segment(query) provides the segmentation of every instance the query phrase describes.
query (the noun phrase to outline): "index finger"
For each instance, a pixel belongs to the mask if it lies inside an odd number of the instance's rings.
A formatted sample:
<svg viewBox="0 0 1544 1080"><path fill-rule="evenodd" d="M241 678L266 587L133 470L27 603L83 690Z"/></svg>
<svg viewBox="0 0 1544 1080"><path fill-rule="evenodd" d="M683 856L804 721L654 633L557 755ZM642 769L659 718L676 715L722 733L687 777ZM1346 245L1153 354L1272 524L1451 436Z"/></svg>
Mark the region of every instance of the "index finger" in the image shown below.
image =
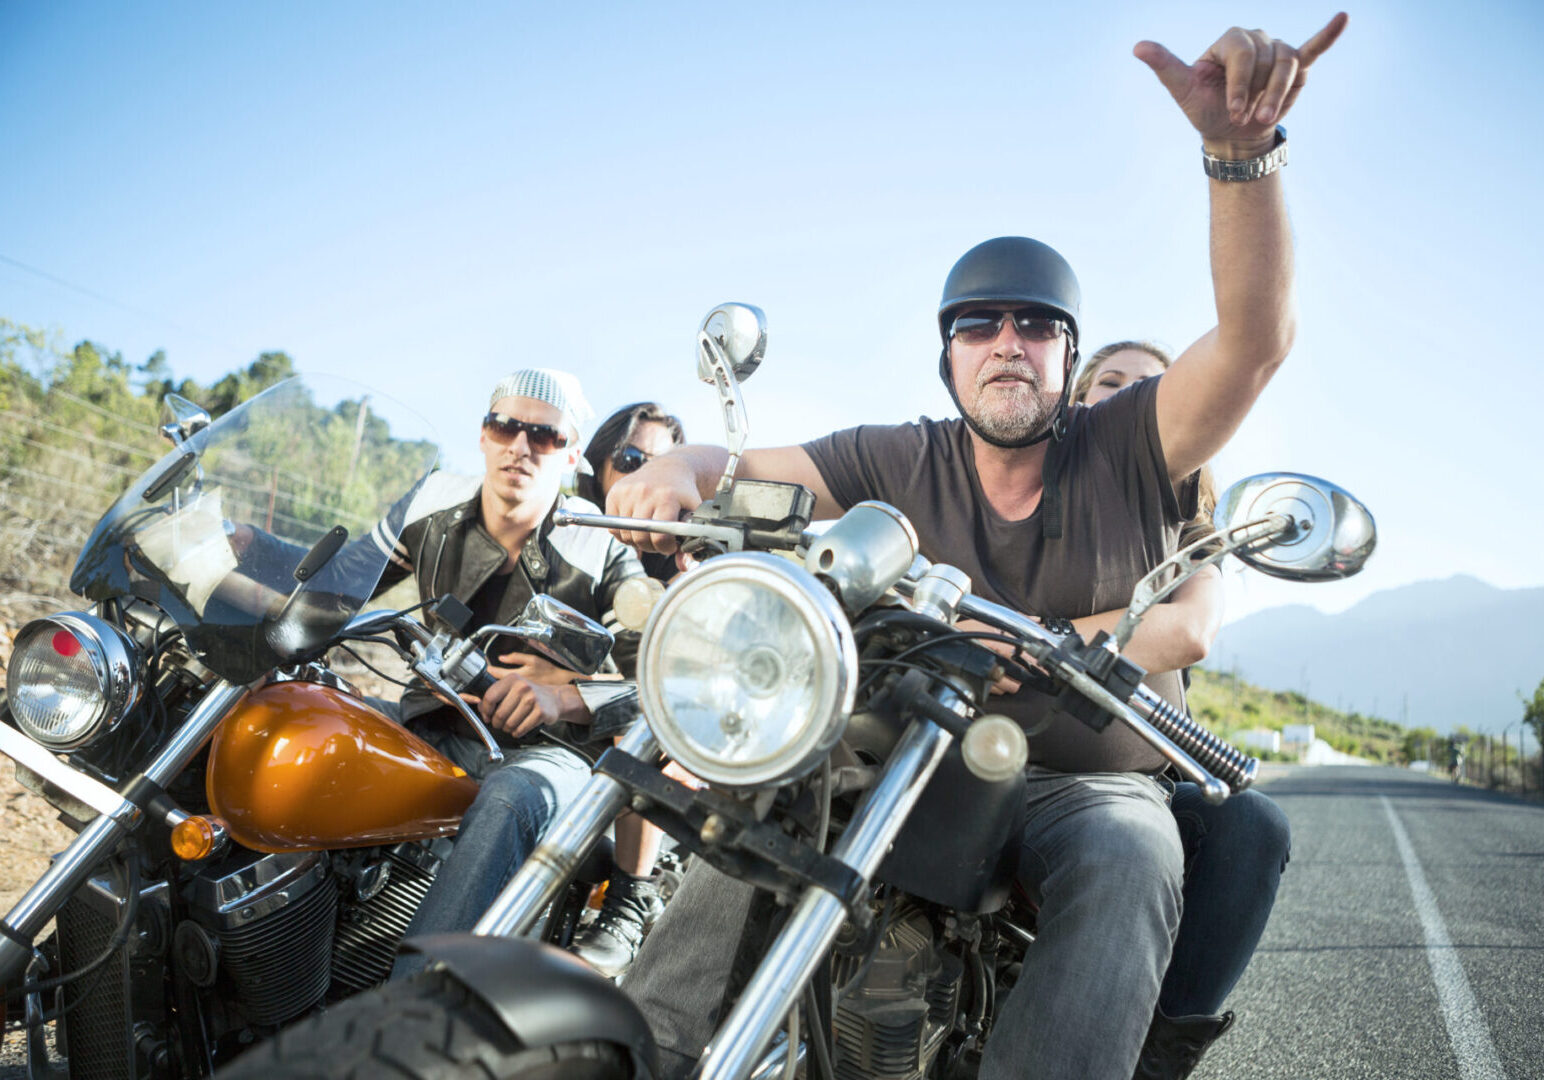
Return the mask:
<svg viewBox="0 0 1544 1080"><path fill-rule="evenodd" d="M1333 45L1348 23L1348 14L1340 11L1318 32L1302 45L1298 51L1300 68L1306 68Z"/></svg>
<svg viewBox="0 0 1544 1080"><path fill-rule="evenodd" d="M529 662L535 659L535 654L518 651L510 651L500 655L497 659L501 664L509 664L513 662Z"/></svg>

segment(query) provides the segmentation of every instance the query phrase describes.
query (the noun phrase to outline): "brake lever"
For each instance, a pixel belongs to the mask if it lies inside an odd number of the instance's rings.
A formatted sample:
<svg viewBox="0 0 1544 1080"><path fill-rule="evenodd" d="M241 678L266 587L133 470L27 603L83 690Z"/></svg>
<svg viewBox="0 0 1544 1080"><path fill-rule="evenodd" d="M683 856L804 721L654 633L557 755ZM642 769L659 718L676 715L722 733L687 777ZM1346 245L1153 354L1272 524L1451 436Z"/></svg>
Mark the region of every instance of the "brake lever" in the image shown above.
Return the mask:
<svg viewBox="0 0 1544 1080"><path fill-rule="evenodd" d="M722 543L733 551L743 546L745 535L742 530L734 527L687 521L675 522L600 514L584 514L560 509L553 512L552 519L555 526L579 526L656 533L686 538L700 538Z"/></svg>

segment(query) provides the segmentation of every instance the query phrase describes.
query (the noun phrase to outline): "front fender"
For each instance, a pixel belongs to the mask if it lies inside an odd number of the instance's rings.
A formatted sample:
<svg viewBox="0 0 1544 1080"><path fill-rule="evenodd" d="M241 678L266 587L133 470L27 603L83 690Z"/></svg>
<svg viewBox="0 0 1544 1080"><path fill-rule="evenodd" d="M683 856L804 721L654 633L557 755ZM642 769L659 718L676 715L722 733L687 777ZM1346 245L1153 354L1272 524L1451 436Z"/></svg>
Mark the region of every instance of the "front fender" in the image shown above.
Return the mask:
<svg viewBox="0 0 1544 1080"><path fill-rule="evenodd" d="M592 1040L611 1042L626 1048L631 1056L635 1080L651 1080L659 1074L657 1050L651 1031L637 1006L615 985L572 954L537 941L462 934L436 934L410 939L402 943L402 951L420 953L431 963L439 963L476 994L489 1006L513 1035L528 1047Z"/></svg>

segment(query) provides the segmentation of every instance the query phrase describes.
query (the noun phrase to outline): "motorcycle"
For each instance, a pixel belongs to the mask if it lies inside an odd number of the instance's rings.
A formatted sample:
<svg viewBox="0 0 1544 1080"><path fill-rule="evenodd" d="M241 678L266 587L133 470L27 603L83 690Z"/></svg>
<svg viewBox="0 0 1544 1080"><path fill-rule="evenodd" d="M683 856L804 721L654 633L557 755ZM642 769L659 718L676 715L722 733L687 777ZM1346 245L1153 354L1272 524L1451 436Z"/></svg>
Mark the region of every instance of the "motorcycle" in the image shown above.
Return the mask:
<svg viewBox="0 0 1544 1080"><path fill-rule="evenodd" d="M95 607L33 620L17 635L0 704L0 745L22 784L52 804L77 836L0 923L0 984L24 1011L32 1076L51 1073L44 1024L58 1019L57 1045L72 1077L159 1078L206 1076L236 1052L307 1012L381 982L478 786L464 771L379 710L329 664L330 650L380 644L408 662L417 679L476 730L496 760L499 746L460 694L492 685L482 647L502 633L585 675L595 673L610 652L612 633L547 595L534 597L518 624L464 633L470 613L450 596L416 610L361 612L380 580L412 501L429 482L437 451L431 440L386 436L375 451L408 495L391 506L354 476L366 423L381 424L382 400L350 384L311 377L282 382L214 421L193 403L169 396L171 451L138 479L96 525L72 573L71 588ZM575 885L550 921L549 939L565 944L589 891ZM299 448L330 447L308 474L290 472ZM583 878L605 880L599 862ZM35 947L51 918L55 931Z"/></svg>
<svg viewBox="0 0 1544 1080"><path fill-rule="evenodd" d="M1144 672L1120 654L1146 611L1199 569L1232 553L1264 572L1303 581L1342 578L1358 571L1376 543L1371 514L1337 486L1310 477L1270 473L1234 484L1219 503L1214 534L1179 552L1143 579L1116 630L1085 642L974 595L962 571L920 557L913 528L892 506L861 502L825 529L811 527L812 494L801 486L734 479L747 431L738 385L763 358L766 326L756 308L728 304L712 311L697 335L699 375L717 389L731 457L715 496L681 523L564 513L560 524L676 534L702 563L672 583L649 613L638 659L641 718L597 763L586 790L552 823L540 844L469 935L443 935L405 942L431 961L425 973L362 996L290 1029L221 1072L227 1079L372 1074L389 1058L394 1075L649 1078L659 1071L652 1035L640 1013L615 986L527 936L615 815L627 807L664 828L684 849L764 893L741 942L733 1002L693 1075L719 1080L791 1076L904 1078L972 1076L996 1009L1034 940L1034 910L1013 888L1010 843L1025 796L1026 732L1010 719L988 713L990 687L1006 673L1057 695L1060 710L1096 728L1126 724L1215 803L1251 785L1258 767L1141 683ZM706 783L697 791L661 774L662 752ZM987 624L986 632L956 628L961 617ZM1009 645L1012 658L985 646Z"/></svg>

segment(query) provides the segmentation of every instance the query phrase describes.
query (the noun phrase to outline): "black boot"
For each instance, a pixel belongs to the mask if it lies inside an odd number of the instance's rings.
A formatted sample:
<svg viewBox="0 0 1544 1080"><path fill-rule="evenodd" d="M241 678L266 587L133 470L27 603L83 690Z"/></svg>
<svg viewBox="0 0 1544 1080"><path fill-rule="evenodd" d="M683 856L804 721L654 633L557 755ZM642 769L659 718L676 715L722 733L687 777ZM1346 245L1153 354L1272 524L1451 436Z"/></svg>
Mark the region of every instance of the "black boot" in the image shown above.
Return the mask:
<svg viewBox="0 0 1544 1080"><path fill-rule="evenodd" d="M1183 1080L1195 1069L1208 1046L1227 1031L1234 1023L1234 1013L1229 1011L1219 1016L1196 1015L1172 1019L1156 1009L1132 1080Z"/></svg>
<svg viewBox="0 0 1544 1080"><path fill-rule="evenodd" d="M635 958L647 930L662 912L664 904L655 877L638 878L617 870L611 877L602 906L594 921L575 935L572 950L603 974L613 978L625 972Z"/></svg>

